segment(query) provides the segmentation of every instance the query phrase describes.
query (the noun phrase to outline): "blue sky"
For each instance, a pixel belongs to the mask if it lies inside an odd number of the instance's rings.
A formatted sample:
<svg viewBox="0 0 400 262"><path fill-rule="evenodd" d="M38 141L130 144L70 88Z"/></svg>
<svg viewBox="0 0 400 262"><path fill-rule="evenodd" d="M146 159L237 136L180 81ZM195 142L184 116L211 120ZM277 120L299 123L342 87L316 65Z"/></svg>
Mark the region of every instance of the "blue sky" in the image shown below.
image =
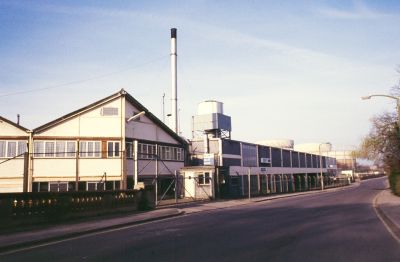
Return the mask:
<svg viewBox="0 0 400 262"><path fill-rule="evenodd" d="M32 129L124 88L162 120L162 93L166 93L166 113L170 113L170 27L178 28L178 92L181 132L187 137L191 137L191 116L195 114L198 102L213 99L223 102L225 114L232 116L232 138L252 142L259 140L284 138L293 139L296 144L329 141L338 149L358 145L370 128L369 119L379 113L394 110L395 105L391 100L378 98L361 102L361 96L377 93L386 94L400 80L400 75L396 70L400 64L400 2L394 1L192 1L2 1L0 7L0 115L15 121L17 114L21 114L21 124Z"/></svg>

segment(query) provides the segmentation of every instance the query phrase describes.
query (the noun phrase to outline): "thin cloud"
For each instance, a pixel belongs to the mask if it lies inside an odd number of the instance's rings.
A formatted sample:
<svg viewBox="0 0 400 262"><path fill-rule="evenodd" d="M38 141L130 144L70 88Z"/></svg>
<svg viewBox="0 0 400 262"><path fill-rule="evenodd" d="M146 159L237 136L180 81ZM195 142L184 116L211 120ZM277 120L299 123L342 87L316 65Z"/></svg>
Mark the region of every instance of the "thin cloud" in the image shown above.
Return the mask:
<svg viewBox="0 0 400 262"><path fill-rule="evenodd" d="M329 18L337 19L350 20L360 20L377 19L392 16L387 13L383 13L372 9L365 4L365 3L361 1L355 2L352 10L347 10L330 7L326 7L318 9L317 13Z"/></svg>
<svg viewBox="0 0 400 262"><path fill-rule="evenodd" d="M389 69L385 65L384 67L370 64L366 64L363 62L355 61L349 58L307 48L295 46L289 43L277 41L273 39L264 38L230 29L222 28L202 23L200 24L191 23L193 28L194 26L199 35L203 35L209 39L216 41L224 42L226 46L251 47L260 48L272 54L287 58L291 61L299 61L301 64L306 65L310 68L314 68L319 70L323 70L332 74L337 73L337 70L342 71L353 72L355 68L362 68L371 67L377 70L385 70ZM235 38L235 42L231 40Z"/></svg>
<svg viewBox="0 0 400 262"><path fill-rule="evenodd" d="M10 2L0 3L0 6L7 7L22 9L28 9L35 12L45 13L49 13L65 15L74 16L93 16L105 18L131 18L136 17L153 19L154 15L147 13L126 9L106 8L99 7L81 6L77 7L58 4L40 3L40 4L29 2L17 2L14 1Z"/></svg>

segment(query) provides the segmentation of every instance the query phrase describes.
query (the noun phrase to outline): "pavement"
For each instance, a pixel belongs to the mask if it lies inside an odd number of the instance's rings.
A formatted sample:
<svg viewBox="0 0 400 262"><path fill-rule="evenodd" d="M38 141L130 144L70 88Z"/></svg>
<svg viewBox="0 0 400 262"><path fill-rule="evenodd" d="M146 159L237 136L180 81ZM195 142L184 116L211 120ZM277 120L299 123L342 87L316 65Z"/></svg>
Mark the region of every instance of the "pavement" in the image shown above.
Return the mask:
<svg viewBox="0 0 400 262"><path fill-rule="evenodd" d="M391 193L390 189L386 189L377 194L374 200L374 207L378 217L379 217L385 226L394 238L400 243L400 197L395 195Z"/></svg>
<svg viewBox="0 0 400 262"><path fill-rule="evenodd" d="M25 248L31 246L37 246L67 238L78 237L82 235L128 226L159 220L165 219L181 215L227 208L259 202L311 194L322 194L334 191L338 191L359 186L359 181L349 186L341 188L334 188L321 191L311 191L268 196L256 197L248 199L223 200L219 201L205 201L190 203L180 203L164 204L158 209L146 212L129 214L116 217L103 217L92 220L59 225L55 225L11 233L0 233L0 253ZM374 206L377 214L394 237L400 242L400 198L391 194L389 190L384 190L377 195L374 200Z"/></svg>

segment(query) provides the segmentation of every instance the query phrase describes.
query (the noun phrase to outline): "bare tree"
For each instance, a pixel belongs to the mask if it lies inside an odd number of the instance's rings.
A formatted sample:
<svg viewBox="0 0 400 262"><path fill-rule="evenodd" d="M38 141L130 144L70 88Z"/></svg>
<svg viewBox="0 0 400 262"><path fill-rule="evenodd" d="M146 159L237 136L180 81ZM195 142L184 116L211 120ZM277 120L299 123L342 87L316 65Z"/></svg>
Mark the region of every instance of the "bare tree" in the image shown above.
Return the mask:
<svg viewBox="0 0 400 262"><path fill-rule="evenodd" d="M374 161L383 162L389 157L394 157L399 158L400 154L398 131L397 122L397 116L393 113L385 113L375 117L371 120L372 124L372 128L370 132L364 139L362 142L361 147L358 153L360 156Z"/></svg>

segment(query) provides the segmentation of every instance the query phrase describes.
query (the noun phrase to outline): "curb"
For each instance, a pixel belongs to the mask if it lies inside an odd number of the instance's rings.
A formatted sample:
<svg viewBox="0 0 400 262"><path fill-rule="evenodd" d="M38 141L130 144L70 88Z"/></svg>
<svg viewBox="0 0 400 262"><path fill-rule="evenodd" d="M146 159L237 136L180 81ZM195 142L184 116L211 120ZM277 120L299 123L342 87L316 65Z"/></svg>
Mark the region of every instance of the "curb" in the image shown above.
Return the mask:
<svg viewBox="0 0 400 262"><path fill-rule="evenodd" d="M253 202L263 202L270 201L274 200L287 198L299 196L316 194L327 193L351 189L360 185L360 183L355 183L348 185L339 187L329 188L322 190L314 190L296 193L290 193L281 195L273 196L271 197L258 200L253 200Z"/></svg>
<svg viewBox="0 0 400 262"><path fill-rule="evenodd" d="M196 214L202 212L210 212L216 210L221 210L240 206L245 205L249 203L258 203L277 200L280 199L295 197L321 194L328 193L332 193L345 190L349 190L356 187L360 186L360 183L355 183L350 185L339 187L332 188L328 188L323 191L319 190L315 190L302 192L294 193L279 194L266 197L264 196L254 197L250 199L246 198L233 200L229 200L228 202L233 201L238 201L238 203L231 205L220 207L216 207L214 206L207 209L190 211L186 211L186 215ZM209 202L212 203L214 202Z"/></svg>
<svg viewBox="0 0 400 262"><path fill-rule="evenodd" d="M101 232L125 227L130 226L166 219L183 215L186 213L182 210L177 210L177 213L172 214L168 214L152 217L141 219L134 221L124 223L101 227L93 229L76 232L61 234L58 236L51 237L38 240L28 241L13 244L4 246L0 246L0 256L6 254L14 253L22 249L28 249L40 246L50 245L51 243L67 239L77 238L83 235L93 234Z"/></svg>
<svg viewBox="0 0 400 262"><path fill-rule="evenodd" d="M377 216L382 222L386 228L395 240L400 244L400 229L385 213L379 206L378 201L377 201L380 195L384 193L386 191L382 191L376 195L373 200L373 205L375 212Z"/></svg>

